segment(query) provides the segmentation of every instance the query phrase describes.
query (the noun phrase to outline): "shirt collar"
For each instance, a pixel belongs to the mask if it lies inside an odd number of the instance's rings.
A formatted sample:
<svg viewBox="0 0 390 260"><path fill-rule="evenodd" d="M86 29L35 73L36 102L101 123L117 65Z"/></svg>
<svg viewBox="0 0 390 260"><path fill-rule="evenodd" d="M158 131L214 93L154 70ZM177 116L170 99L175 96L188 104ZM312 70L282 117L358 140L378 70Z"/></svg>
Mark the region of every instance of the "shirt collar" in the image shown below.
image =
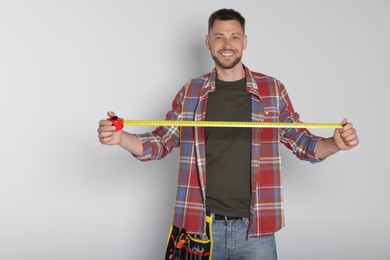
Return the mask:
<svg viewBox="0 0 390 260"><path fill-rule="evenodd" d="M256 82L250 70L244 64L243 66L245 71L246 79L246 90L247 92L255 95L259 98L261 99ZM201 98L205 97L209 93L214 91L216 87L216 81L217 75L216 68L214 68L207 78L202 91L201 92Z"/></svg>
<svg viewBox="0 0 390 260"><path fill-rule="evenodd" d="M246 90L247 92L252 94L256 96L261 100L261 96L259 93L258 85L257 85L256 81L253 76L250 70L245 66L244 66L246 78Z"/></svg>

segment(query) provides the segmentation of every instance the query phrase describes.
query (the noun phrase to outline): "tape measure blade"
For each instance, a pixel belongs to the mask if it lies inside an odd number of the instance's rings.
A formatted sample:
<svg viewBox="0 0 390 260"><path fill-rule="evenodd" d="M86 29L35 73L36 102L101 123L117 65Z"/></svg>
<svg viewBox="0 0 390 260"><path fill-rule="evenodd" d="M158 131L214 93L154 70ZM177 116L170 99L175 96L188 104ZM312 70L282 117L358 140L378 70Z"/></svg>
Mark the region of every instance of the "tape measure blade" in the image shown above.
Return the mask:
<svg viewBox="0 0 390 260"><path fill-rule="evenodd" d="M187 121L165 120L124 120L123 122L125 126L167 126L190 127L235 127L258 128L336 128L334 129L343 127L341 124L327 123L304 123L300 122L298 123L276 122L242 122L220 121Z"/></svg>

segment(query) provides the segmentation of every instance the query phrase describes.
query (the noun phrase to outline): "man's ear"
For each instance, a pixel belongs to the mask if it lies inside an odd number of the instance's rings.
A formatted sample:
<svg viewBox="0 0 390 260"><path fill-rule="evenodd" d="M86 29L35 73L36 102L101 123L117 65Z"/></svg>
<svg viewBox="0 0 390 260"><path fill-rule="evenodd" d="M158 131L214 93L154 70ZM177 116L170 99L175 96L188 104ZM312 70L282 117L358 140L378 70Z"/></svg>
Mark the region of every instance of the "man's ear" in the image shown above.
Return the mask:
<svg viewBox="0 0 390 260"><path fill-rule="evenodd" d="M244 35L244 51L247 47L248 40L247 35Z"/></svg>
<svg viewBox="0 0 390 260"><path fill-rule="evenodd" d="M210 50L209 39L209 35L206 35L205 40L205 44L207 49Z"/></svg>

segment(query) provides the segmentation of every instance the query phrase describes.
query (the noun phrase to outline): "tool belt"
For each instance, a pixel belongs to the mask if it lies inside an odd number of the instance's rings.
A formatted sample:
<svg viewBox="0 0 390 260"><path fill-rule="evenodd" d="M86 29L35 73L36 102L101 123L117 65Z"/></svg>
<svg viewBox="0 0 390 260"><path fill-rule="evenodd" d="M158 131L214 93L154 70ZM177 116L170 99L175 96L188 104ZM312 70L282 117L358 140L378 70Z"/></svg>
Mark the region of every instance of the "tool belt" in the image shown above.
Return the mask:
<svg viewBox="0 0 390 260"><path fill-rule="evenodd" d="M168 260L187 260L191 259L198 260L211 260L212 256L212 248L213 244L212 237L212 216L206 216L206 234L195 235L193 234L187 234L185 229L179 228L173 225L171 226L168 238L165 259Z"/></svg>

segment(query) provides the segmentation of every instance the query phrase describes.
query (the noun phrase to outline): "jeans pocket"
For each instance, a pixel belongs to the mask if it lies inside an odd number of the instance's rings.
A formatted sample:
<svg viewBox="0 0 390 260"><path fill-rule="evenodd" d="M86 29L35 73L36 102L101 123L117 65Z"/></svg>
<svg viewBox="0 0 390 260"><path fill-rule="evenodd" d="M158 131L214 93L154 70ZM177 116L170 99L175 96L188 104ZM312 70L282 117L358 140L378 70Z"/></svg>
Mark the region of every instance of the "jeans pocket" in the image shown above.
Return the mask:
<svg viewBox="0 0 390 260"><path fill-rule="evenodd" d="M249 224L249 218L242 218L242 222L246 224Z"/></svg>

